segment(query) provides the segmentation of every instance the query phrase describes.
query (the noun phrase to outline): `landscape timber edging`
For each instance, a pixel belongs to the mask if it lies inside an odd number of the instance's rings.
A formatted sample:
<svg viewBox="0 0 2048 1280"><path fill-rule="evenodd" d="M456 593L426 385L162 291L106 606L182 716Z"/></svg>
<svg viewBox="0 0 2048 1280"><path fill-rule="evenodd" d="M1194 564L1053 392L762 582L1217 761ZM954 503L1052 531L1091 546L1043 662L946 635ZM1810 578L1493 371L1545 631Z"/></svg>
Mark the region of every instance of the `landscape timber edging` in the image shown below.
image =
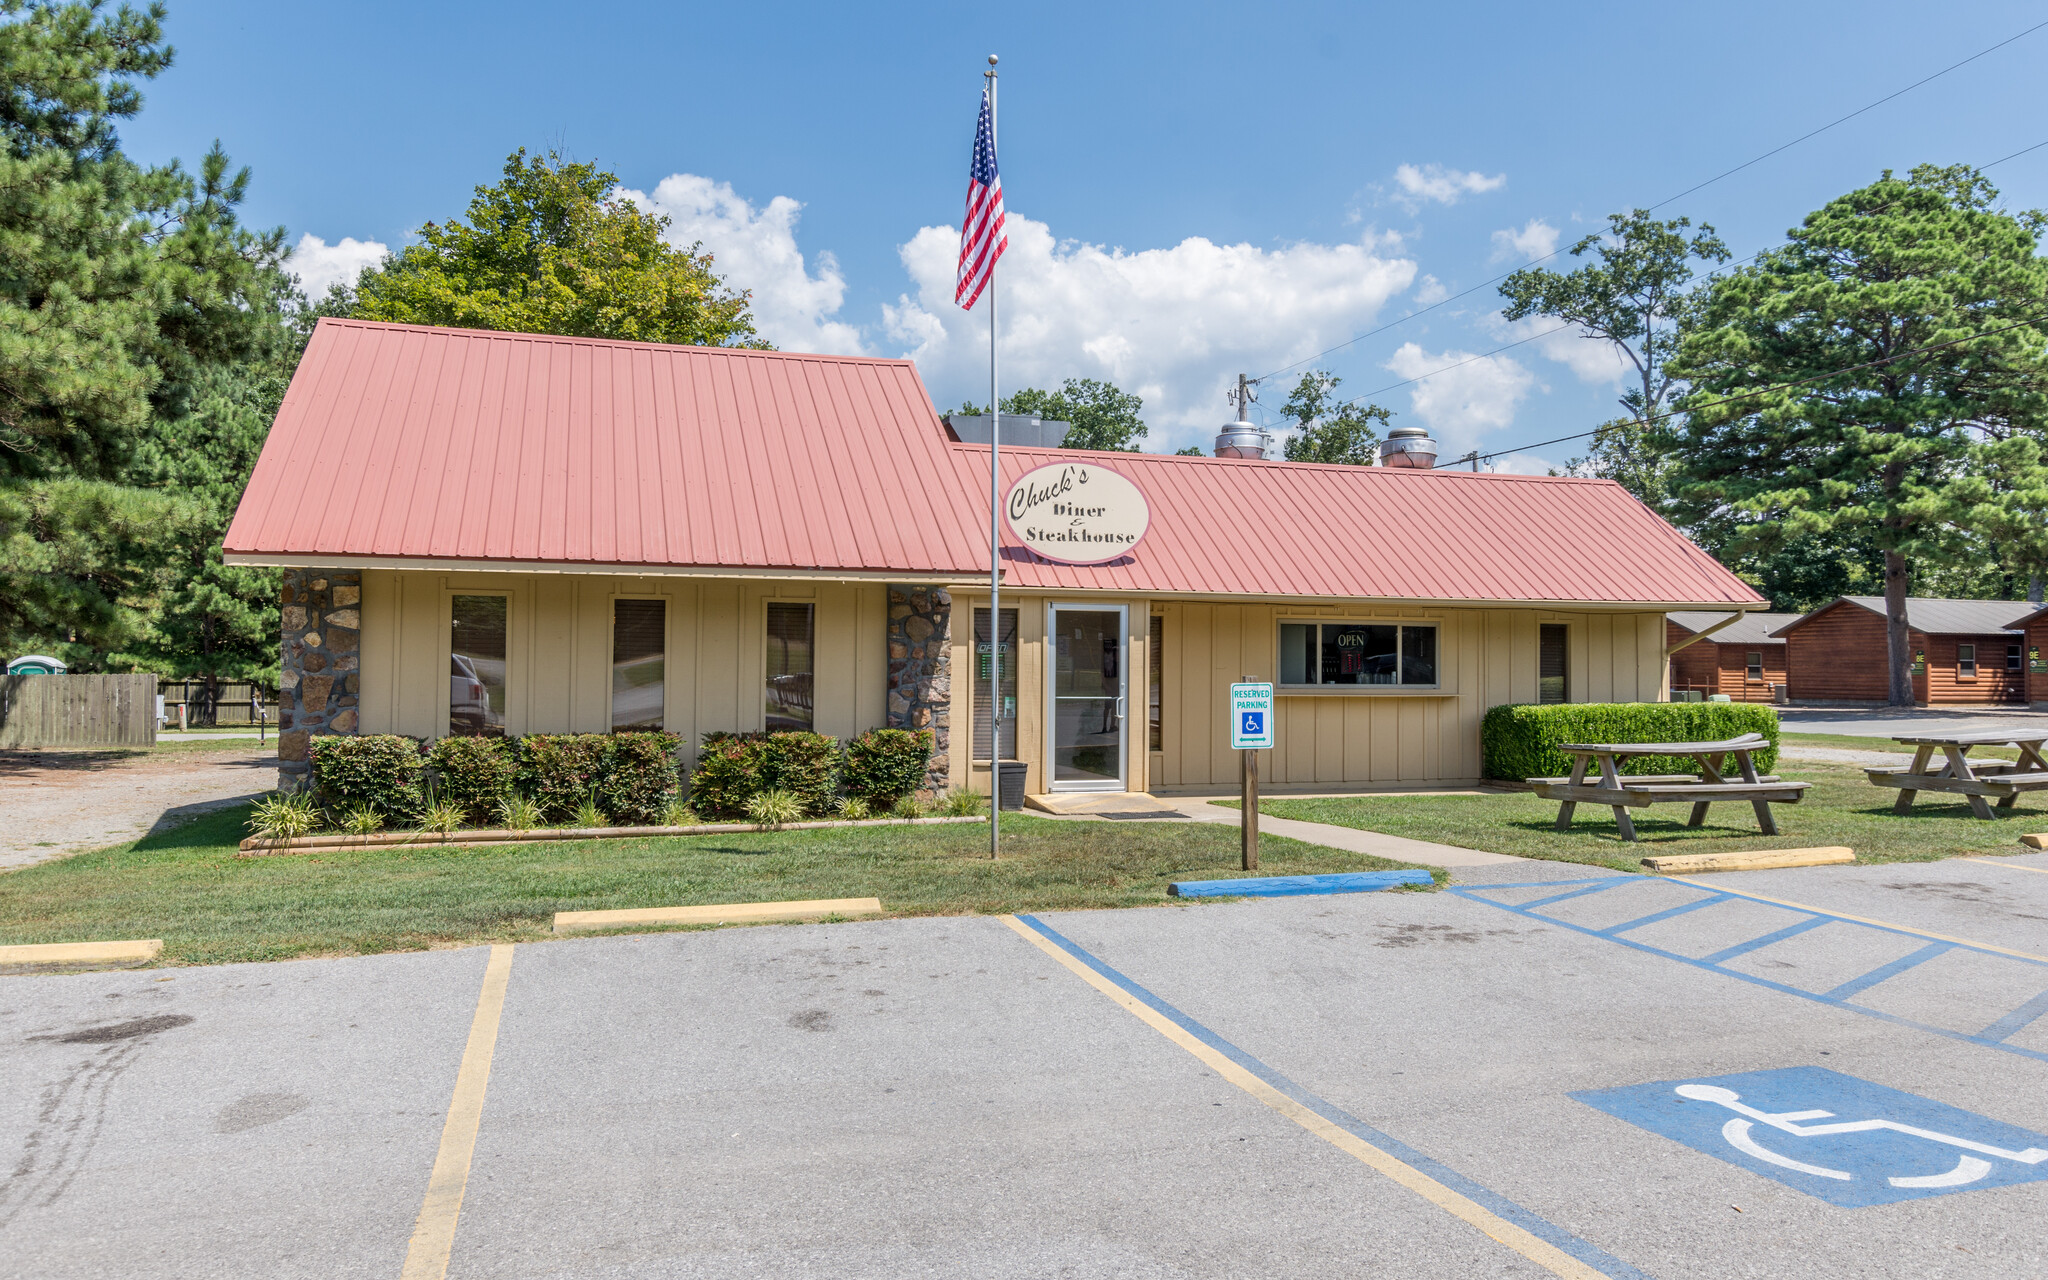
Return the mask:
<svg viewBox="0 0 2048 1280"><path fill-rule="evenodd" d="M287 853L365 848L478 844L507 845L582 840L685 836L787 830L808 830L859 827L954 824L986 822L985 815L900 819L830 820L784 823L779 828L747 823L591 828L546 828L523 830L465 830L447 833L413 831L372 833L367 835L317 835L278 840L250 837L240 842L238 856L262 856Z"/></svg>

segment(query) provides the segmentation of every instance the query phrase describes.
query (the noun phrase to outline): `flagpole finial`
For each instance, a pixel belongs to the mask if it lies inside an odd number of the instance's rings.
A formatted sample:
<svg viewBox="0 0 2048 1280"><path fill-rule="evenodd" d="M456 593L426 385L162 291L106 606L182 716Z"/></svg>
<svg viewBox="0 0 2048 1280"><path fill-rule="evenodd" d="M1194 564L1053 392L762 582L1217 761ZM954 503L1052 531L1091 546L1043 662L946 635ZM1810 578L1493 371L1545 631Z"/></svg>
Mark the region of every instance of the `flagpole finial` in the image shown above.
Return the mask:
<svg viewBox="0 0 2048 1280"><path fill-rule="evenodd" d="M990 54L987 58L988 63L992 67L996 66L998 62L998 56L994 54Z"/></svg>

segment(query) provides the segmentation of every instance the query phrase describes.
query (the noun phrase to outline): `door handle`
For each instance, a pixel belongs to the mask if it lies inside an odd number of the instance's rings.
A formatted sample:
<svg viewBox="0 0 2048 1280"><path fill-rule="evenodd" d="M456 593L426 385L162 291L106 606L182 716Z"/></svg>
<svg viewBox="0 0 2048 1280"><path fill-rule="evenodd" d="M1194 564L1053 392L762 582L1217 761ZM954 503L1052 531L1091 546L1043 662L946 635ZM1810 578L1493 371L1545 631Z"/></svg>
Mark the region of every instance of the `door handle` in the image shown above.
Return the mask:
<svg viewBox="0 0 2048 1280"><path fill-rule="evenodd" d="M1121 695L1116 698L1116 716L1119 721L1123 720L1126 716L1126 710L1127 698Z"/></svg>

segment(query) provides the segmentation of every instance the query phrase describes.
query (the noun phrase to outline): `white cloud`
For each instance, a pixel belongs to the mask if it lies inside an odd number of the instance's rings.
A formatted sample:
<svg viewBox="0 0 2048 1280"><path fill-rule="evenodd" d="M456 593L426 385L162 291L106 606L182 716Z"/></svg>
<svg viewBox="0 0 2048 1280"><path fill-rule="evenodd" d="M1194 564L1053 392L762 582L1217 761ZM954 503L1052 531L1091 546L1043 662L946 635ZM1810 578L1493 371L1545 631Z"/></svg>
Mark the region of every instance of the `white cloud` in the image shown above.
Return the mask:
<svg viewBox="0 0 2048 1280"><path fill-rule="evenodd" d="M757 330L781 349L857 355L869 351L859 327L836 318L846 294L846 282L834 257L826 251L816 254L812 268L795 242L801 204L788 196L777 196L758 209L727 184L684 172L662 179L651 196L630 189L621 193L644 209L667 215L672 220L664 239L682 248L700 242L714 257L714 269L732 287L752 290L752 310Z"/></svg>
<svg viewBox="0 0 2048 1280"><path fill-rule="evenodd" d="M1534 316L1510 323L1497 311L1487 317L1486 325L1489 331L1504 342L1518 341L1538 334L1530 345L1546 358L1566 366L1583 383L1595 385L1618 385L1625 379L1635 376L1635 367L1614 343L1588 334L1577 327L1548 317Z"/></svg>
<svg viewBox="0 0 2048 1280"><path fill-rule="evenodd" d="M337 283L352 285L363 269L378 264L388 252L387 246L379 242L345 237L333 245L328 245L322 237L304 233L287 262L287 268L297 275L302 291L310 302L317 302L324 297L330 285Z"/></svg>
<svg viewBox="0 0 2048 1280"><path fill-rule="evenodd" d="M1477 171L1460 171L1433 163L1420 166L1405 163L1396 168L1394 179L1401 192L1395 199L1413 213L1425 203L1455 204L1467 195L1483 194L1500 188L1507 181L1504 173L1489 177Z"/></svg>
<svg viewBox="0 0 2048 1280"><path fill-rule="evenodd" d="M1433 275L1423 275L1416 291L1416 301L1426 306L1442 301L1449 296L1447 288Z"/></svg>
<svg viewBox="0 0 2048 1280"><path fill-rule="evenodd" d="M1381 254L1385 239L1370 233L1354 244L1295 244L1274 249L1191 238L1169 248L1132 251L1056 239L1047 225L1012 213L1007 220L1009 246L999 270L1002 391L1026 386L1053 387L1066 377L1100 377L1144 398L1148 451L1166 451L1183 444L1208 445L1229 411L1222 394L1240 372L1255 374L1311 356L1367 327L1384 303L1414 283L1415 263ZM987 396L987 321L985 304L965 313L953 304L959 232L953 227L925 227L898 250L914 288L882 311L887 332L914 359L940 407ZM1274 405L1285 391L1271 386L1266 393Z"/></svg>
<svg viewBox="0 0 2048 1280"><path fill-rule="evenodd" d="M1410 392L1412 411L1432 430L1440 445L1440 461L1477 447L1486 433L1511 426L1520 403L1537 383L1532 373L1505 355L1478 355L1454 349L1430 354L1412 341L1399 347L1384 367L1404 378L1417 379Z"/></svg>
<svg viewBox="0 0 2048 1280"><path fill-rule="evenodd" d="M1502 261L1519 255L1532 262L1551 256L1556 252L1560 230L1535 217L1518 230L1512 228L1493 231L1493 261Z"/></svg>

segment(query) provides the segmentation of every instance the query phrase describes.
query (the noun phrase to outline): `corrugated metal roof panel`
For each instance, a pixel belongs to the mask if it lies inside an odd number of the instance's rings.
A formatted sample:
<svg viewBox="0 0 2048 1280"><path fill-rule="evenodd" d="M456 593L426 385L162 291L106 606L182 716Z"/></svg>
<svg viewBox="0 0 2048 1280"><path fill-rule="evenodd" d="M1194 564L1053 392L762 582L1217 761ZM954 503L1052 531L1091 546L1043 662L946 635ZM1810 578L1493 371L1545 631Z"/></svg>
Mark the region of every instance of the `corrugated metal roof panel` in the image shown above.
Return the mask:
<svg viewBox="0 0 2048 1280"><path fill-rule="evenodd" d="M329 556L335 564L376 559L974 577L987 572L987 447L951 443L909 361L790 354L322 320L293 381L227 537L226 552L242 562ZM1101 566L1061 566L1008 547L1006 580L1015 587L1150 594L1589 603L1701 609L1764 603L1746 585L1612 482L1111 453L1005 449L1006 479L1049 461L1086 461L1127 475L1149 494L1154 525L1133 554Z"/></svg>

